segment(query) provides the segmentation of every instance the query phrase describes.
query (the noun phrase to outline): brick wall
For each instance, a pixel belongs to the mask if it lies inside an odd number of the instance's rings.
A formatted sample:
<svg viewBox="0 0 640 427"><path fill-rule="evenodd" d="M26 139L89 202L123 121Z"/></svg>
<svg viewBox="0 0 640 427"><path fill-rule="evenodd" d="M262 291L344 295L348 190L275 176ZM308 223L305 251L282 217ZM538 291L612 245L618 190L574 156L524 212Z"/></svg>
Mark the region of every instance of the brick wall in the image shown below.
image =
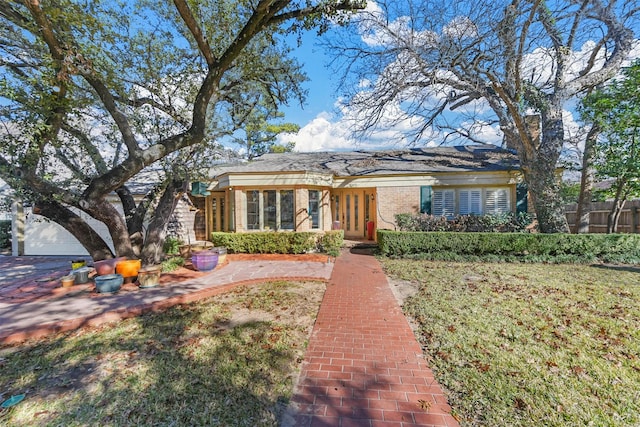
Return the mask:
<svg viewBox="0 0 640 427"><path fill-rule="evenodd" d="M233 189L232 194L233 199L234 197L234 219L235 231L241 232L246 230L246 197L242 190Z"/></svg>
<svg viewBox="0 0 640 427"><path fill-rule="evenodd" d="M395 215L401 213L419 213L420 201L420 186L411 186L409 187L377 187L376 201L377 209L376 215L377 221L376 228L385 229L393 229L395 224Z"/></svg>
<svg viewBox="0 0 640 427"><path fill-rule="evenodd" d="M308 208L309 202L308 193L308 189L304 188L299 188L295 190L294 201L295 199L295 227L296 231L310 231L310 221L308 217Z"/></svg>

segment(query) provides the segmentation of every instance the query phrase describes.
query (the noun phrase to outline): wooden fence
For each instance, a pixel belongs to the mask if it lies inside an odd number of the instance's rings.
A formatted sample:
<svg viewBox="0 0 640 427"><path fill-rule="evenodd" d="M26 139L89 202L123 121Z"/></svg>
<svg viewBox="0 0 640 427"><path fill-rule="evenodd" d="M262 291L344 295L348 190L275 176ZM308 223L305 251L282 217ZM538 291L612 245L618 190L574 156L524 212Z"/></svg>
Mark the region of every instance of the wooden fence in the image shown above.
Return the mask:
<svg viewBox="0 0 640 427"><path fill-rule="evenodd" d="M640 218L639 214L640 208L640 199L626 201L620 216L616 232L621 233L640 233ZM606 233L607 227L607 217L611 209L613 202L610 201L606 202L596 202L592 203L590 215L590 224L589 233ZM574 232L576 227L576 216L577 204L571 204L566 206L565 210L567 218L571 231Z"/></svg>

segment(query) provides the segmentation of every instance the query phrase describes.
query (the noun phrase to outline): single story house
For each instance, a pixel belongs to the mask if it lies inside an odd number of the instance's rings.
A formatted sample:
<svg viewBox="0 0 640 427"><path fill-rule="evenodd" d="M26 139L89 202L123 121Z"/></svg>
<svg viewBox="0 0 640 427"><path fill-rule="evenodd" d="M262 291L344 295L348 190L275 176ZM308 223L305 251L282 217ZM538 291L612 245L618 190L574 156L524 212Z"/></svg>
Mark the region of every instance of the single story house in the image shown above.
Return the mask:
<svg viewBox="0 0 640 427"><path fill-rule="evenodd" d="M203 241L214 231L252 232L257 231L323 231L341 228L348 239L365 239L374 236L373 229L395 229L395 214L420 212L441 216L452 217L458 214L497 214L507 212L526 211L526 188L520 185L522 178L517 157L513 152L493 145L469 145L450 147L416 148L403 150L266 154L248 162L211 168L209 182L193 183L192 199L200 211L195 220L196 238Z"/></svg>
<svg viewBox="0 0 640 427"><path fill-rule="evenodd" d="M179 203L169 233L187 241L208 240L212 231L254 232L259 231L324 231L342 228L347 239L367 239L375 236L374 229L395 229L395 214L420 212L449 217L459 214L492 214L526 210L527 189L521 186L522 178L517 157L513 152L493 145L469 145L452 147L416 148L403 150L265 154L249 162L222 165L211 168L207 182L193 182L191 198ZM86 251L73 236L60 226L40 216L29 207L14 203L13 219L13 255L87 255ZM87 217L90 224L111 243L105 225ZM141 197L149 183L136 184L132 191ZM117 197L112 195L111 200L122 211Z"/></svg>

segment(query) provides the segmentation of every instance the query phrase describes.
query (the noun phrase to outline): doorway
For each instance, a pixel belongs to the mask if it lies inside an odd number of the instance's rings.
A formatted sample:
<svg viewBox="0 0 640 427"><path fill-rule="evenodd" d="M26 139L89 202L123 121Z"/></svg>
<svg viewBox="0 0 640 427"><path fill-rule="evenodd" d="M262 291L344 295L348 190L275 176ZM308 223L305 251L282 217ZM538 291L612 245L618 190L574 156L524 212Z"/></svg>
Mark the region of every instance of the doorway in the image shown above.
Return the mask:
<svg viewBox="0 0 640 427"><path fill-rule="evenodd" d="M366 223L369 221L374 221L374 210L373 189L344 189L334 191L332 197L332 206L333 228L344 230L345 239L361 239L366 238L367 234Z"/></svg>

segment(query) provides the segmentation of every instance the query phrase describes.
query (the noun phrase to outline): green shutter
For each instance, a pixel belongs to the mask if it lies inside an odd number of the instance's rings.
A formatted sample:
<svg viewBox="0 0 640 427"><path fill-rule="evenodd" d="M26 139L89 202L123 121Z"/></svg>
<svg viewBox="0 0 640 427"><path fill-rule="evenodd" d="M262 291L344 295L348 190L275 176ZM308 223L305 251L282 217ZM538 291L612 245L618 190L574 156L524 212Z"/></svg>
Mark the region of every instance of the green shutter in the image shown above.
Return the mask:
<svg viewBox="0 0 640 427"><path fill-rule="evenodd" d="M526 183L521 183L516 185L516 212L519 213L524 212L525 214L528 210L528 188Z"/></svg>
<svg viewBox="0 0 640 427"><path fill-rule="evenodd" d="M431 214L432 212L431 206L432 198L432 186L421 186L420 191L421 191L420 204L420 212L426 214Z"/></svg>
<svg viewBox="0 0 640 427"><path fill-rule="evenodd" d="M207 183L203 182L192 182L191 185L191 195L194 196L207 196L211 194L207 189L208 185Z"/></svg>

